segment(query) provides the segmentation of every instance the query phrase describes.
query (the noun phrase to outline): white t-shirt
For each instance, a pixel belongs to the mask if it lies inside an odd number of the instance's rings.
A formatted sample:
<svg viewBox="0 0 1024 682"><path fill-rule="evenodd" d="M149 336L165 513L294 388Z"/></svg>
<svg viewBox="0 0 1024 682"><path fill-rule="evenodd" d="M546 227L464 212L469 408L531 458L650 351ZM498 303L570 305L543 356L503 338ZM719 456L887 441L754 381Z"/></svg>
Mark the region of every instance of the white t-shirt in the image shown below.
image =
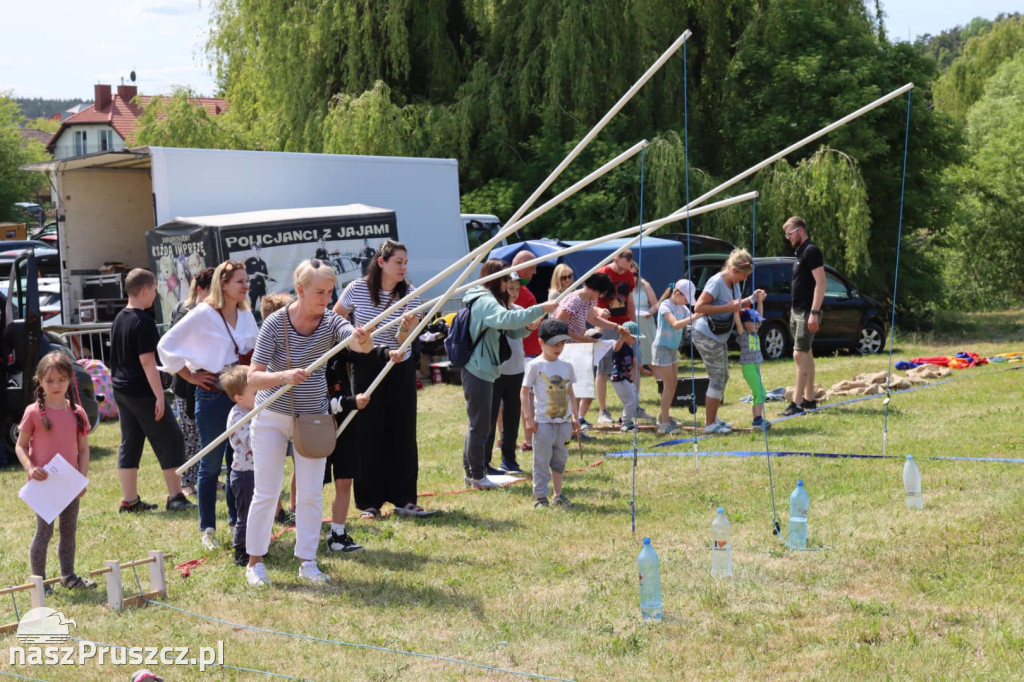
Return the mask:
<svg viewBox="0 0 1024 682"><path fill-rule="evenodd" d="M571 421L571 411L569 403L569 387L576 381L572 365L562 360L548 361L540 356L527 363L523 382L523 386L532 388L534 399L534 418L539 423L561 423Z"/></svg>

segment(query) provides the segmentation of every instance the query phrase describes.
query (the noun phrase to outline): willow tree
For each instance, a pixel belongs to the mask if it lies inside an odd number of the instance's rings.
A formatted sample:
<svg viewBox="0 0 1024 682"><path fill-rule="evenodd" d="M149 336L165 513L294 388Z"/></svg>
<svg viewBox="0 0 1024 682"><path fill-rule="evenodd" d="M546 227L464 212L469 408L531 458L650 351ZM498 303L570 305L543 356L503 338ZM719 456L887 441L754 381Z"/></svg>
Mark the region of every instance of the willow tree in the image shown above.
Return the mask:
<svg viewBox="0 0 1024 682"><path fill-rule="evenodd" d="M336 96L356 97L372 89L377 81L386 82L402 103L450 100L463 80L475 34L458 0L298 0L284 4L237 0L217 0L213 14L213 28L208 51L228 99L268 148L295 151L322 151L324 121Z"/></svg>

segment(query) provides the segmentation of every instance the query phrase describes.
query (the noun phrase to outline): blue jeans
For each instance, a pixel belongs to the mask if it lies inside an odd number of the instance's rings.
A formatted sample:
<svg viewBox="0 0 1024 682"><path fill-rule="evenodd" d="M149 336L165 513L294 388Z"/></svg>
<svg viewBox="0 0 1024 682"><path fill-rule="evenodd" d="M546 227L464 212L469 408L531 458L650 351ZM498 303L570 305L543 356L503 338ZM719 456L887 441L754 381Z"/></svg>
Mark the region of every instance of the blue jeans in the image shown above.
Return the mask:
<svg viewBox="0 0 1024 682"><path fill-rule="evenodd" d="M234 454L227 439L200 460L197 485L199 508L199 529L216 528L216 508L217 484L223 462L229 470ZM210 391L197 387L196 396L195 419L202 447L205 447L225 431L228 415L234 403L223 391ZM229 524L234 526L236 518L234 496L229 485L225 487Z"/></svg>

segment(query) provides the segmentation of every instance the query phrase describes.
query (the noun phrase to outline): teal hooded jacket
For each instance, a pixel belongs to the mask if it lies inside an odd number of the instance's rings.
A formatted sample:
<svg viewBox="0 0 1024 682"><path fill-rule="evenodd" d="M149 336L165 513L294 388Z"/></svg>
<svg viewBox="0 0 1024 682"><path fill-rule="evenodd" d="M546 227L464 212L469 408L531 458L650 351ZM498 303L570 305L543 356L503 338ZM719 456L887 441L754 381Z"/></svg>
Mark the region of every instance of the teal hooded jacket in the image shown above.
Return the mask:
<svg viewBox="0 0 1024 682"><path fill-rule="evenodd" d="M482 285L471 288L463 298L463 304L472 306L470 314L470 338L475 340L486 327L486 332L474 351L465 368L479 379L493 383L500 375L499 344L499 330L505 330L510 338L525 338L530 333L525 326L541 317L543 313L541 306L536 305L523 309L508 309L501 305L490 291Z"/></svg>

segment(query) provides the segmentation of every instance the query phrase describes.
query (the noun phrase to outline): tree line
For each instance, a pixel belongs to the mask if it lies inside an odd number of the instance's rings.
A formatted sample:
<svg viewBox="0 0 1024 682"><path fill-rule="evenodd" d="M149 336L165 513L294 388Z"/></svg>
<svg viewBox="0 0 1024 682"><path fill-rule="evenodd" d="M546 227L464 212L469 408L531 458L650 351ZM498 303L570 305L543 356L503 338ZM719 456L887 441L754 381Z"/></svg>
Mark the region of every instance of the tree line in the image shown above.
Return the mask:
<svg viewBox="0 0 1024 682"><path fill-rule="evenodd" d="M1019 302L1024 289L1024 267L1015 258L1023 232L1014 226L1024 194L1012 164L1024 142L1023 112L1013 104L1024 92L1023 22L1019 14L981 21L909 43L889 39L880 3L853 0L296 0L285 4L215 0L208 52L222 94L232 102L228 113L212 118L187 103L185 91L156 102L144 113L138 144L458 158L464 211L510 216L585 133L685 28L694 32L685 49L665 66L566 172L551 191L562 189L642 138L652 141L645 153L522 230L521 237L589 238L665 214L793 142L910 81L916 85L908 100L895 100L751 177L729 193L758 189L756 244L759 255L787 254L780 225L791 214L803 214L830 262L850 274L865 292L891 302L902 208L898 314L903 325L927 325L931 311L954 304L976 309ZM692 219L689 230L753 245L751 206L747 204ZM905 147L908 177L902 176Z"/></svg>

